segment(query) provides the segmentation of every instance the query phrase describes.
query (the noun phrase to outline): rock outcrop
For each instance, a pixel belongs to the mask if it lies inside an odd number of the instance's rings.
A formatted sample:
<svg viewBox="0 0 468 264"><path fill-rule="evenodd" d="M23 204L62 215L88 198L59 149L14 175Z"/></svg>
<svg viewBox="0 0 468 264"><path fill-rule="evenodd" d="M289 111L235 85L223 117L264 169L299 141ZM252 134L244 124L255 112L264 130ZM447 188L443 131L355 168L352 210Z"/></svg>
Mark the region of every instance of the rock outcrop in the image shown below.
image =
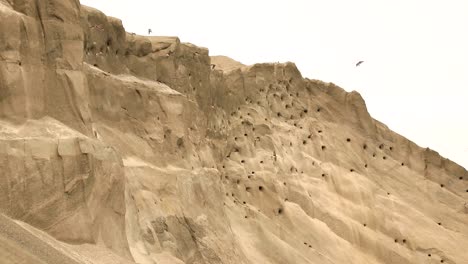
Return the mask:
<svg viewBox="0 0 468 264"><path fill-rule="evenodd" d="M333 263L468 263L468 171L430 149L423 149L371 117L361 96L356 92L349 93L333 84L304 78L293 63L266 63L247 66L226 57L210 57L207 49L181 42L177 37L145 37L125 32L121 22L89 7L81 6L78 0L0 0L0 229L0 254L7 263Z"/></svg>

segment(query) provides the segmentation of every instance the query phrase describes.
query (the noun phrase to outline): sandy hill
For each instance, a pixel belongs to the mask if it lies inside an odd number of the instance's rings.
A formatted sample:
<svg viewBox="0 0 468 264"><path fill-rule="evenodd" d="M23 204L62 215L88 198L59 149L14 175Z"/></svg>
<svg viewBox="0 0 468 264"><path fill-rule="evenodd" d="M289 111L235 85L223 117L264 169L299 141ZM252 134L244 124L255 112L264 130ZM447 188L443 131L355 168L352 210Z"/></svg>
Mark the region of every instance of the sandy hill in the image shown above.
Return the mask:
<svg viewBox="0 0 468 264"><path fill-rule="evenodd" d="M210 57L207 49L181 42L177 37L144 37L125 32L120 20L79 4L78 0L0 0L0 263L154 263L158 264L273 263L369 264L382 263L468 263L468 174L466 170L432 150L421 148L371 117L361 96L356 92L348 93L333 84L303 78L293 63L268 63L245 66L226 57Z"/></svg>

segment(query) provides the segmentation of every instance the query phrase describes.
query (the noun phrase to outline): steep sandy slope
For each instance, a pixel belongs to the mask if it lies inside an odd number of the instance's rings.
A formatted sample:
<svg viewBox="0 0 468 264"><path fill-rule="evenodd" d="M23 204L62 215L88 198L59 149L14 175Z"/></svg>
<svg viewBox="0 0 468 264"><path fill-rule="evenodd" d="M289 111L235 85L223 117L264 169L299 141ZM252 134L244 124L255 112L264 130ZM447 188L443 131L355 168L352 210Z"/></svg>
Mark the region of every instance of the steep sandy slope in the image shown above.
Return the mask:
<svg viewBox="0 0 468 264"><path fill-rule="evenodd" d="M430 149L423 149L392 131L369 115L363 100L357 92L348 93L333 84L304 79L293 63L244 65L222 56L210 58L207 49L181 42L175 37L144 37L125 32L121 21L79 4L77 0L0 0L0 189L0 211L25 228L8 237L0 231L0 253L8 259L13 263L55 263L63 257L62 263L303 263L468 263L468 172ZM35 249L38 240L59 253L49 258ZM0 222L9 227L12 220L1 217ZM28 243L19 243L20 237Z"/></svg>

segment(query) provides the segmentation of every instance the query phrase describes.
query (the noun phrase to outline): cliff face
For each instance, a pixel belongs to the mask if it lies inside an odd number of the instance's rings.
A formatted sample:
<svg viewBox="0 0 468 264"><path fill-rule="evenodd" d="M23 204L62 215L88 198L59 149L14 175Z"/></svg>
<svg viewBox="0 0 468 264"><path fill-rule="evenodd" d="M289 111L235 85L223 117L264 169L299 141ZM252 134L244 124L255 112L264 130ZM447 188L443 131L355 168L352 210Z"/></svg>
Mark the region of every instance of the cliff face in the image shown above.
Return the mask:
<svg viewBox="0 0 468 264"><path fill-rule="evenodd" d="M356 92L348 93L335 85L303 78L293 63L243 65L226 57L210 57L207 49L181 42L176 37L145 37L126 33L120 21L91 8L81 6L77 0L0 0L0 212L4 215L0 219L0 253L8 263L190 263L437 263L468 263L468 172L430 149L423 149L392 131L369 115L362 97Z"/></svg>

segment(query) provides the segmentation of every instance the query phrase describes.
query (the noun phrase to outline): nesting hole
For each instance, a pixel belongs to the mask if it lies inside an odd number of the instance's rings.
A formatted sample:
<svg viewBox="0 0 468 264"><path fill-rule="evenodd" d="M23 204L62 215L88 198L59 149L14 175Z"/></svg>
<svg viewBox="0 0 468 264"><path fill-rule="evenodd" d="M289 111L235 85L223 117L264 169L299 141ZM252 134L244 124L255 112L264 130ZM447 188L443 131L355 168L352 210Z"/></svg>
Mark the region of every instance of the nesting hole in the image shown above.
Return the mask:
<svg viewBox="0 0 468 264"><path fill-rule="evenodd" d="M321 148L323 150L327 149L325 148L327 147L322 145Z"/></svg>
<svg viewBox="0 0 468 264"><path fill-rule="evenodd" d="M351 142L351 139L349 138L346 139L347 142Z"/></svg>
<svg viewBox="0 0 468 264"><path fill-rule="evenodd" d="M263 191L264 189L264 187L262 186L260 186L258 187L259 191Z"/></svg>

